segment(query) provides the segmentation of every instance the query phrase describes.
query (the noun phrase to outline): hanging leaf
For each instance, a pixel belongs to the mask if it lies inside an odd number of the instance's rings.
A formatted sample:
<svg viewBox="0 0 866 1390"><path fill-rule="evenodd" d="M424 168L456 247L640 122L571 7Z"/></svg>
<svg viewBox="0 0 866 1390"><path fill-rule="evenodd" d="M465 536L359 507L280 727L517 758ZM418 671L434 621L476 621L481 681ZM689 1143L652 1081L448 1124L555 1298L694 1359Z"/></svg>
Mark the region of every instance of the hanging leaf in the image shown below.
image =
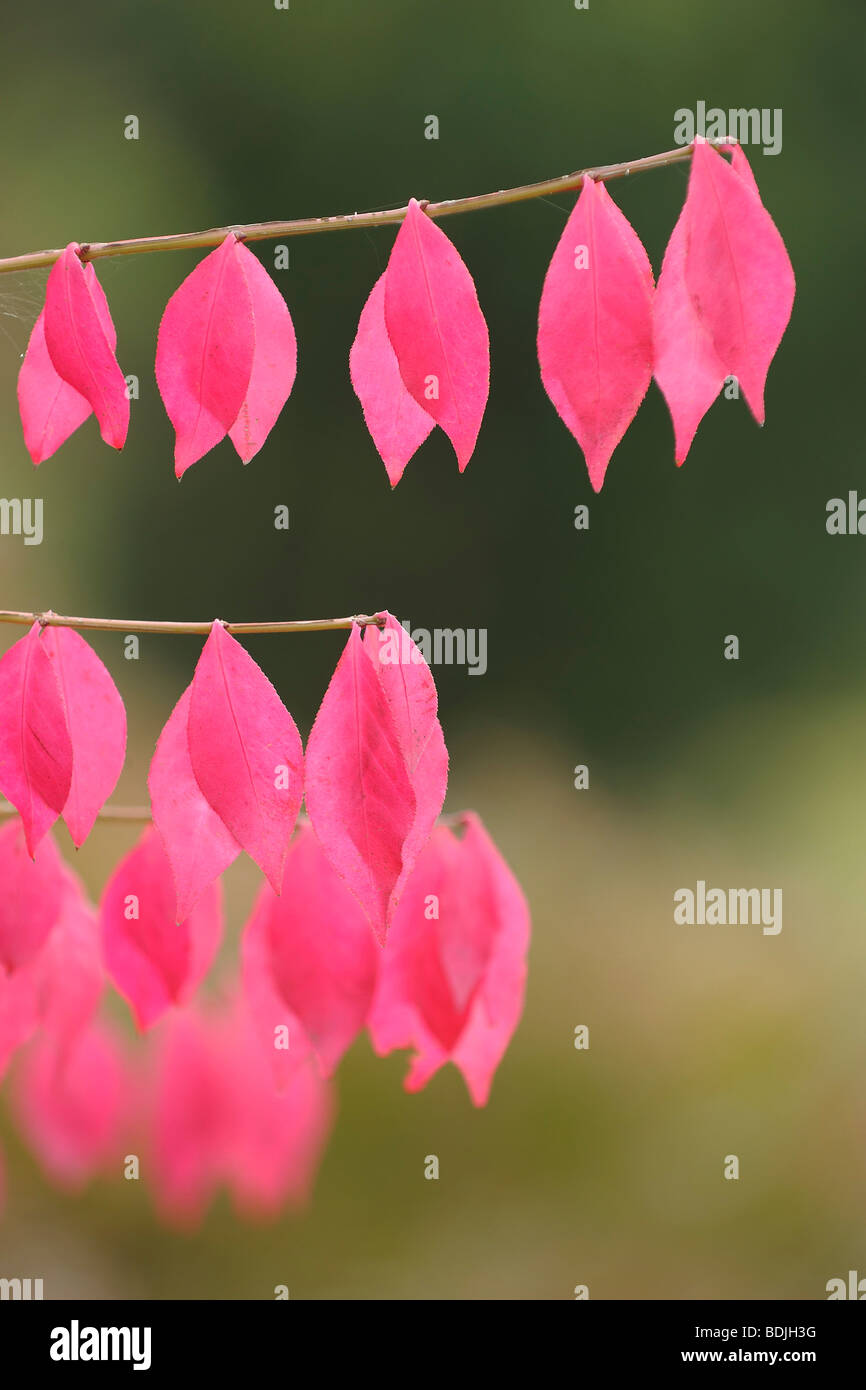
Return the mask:
<svg viewBox="0 0 866 1390"><path fill-rule="evenodd" d="M19 407L25 444L35 466L53 455L92 413L89 403L71 386L64 382L54 369L45 341L44 328L44 311L36 320L19 373L17 389Z"/></svg>
<svg viewBox="0 0 866 1390"><path fill-rule="evenodd" d="M30 963L8 974L0 967L0 1080L5 1075L10 1059L17 1050L26 1043L35 1032L39 1023L37 973L35 963Z"/></svg>
<svg viewBox="0 0 866 1390"><path fill-rule="evenodd" d="M76 847L80 847L90 832L99 812L115 787L124 763L126 748L126 716L122 699L107 669L92 648L70 627L48 626L41 637L57 676L73 753L72 778L63 816Z"/></svg>
<svg viewBox="0 0 866 1390"><path fill-rule="evenodd" d="M28 1053L16 1075L12 1095L13 1110L22 1133L47 1175L69 1189L79 1189L95 1174L119 1162L121 1132L127 1114L129 1087L126 1057L116 1034L103 1023L91 1023L62 1052L51 1037L40 1038Z"/></svg>
<svg viewBox="0 0 866 1390"><path fill-rule="evenodd" d="M325 1075L330 1075L365 1023L375 983L378 953L364 912L330 865L310 826L301 827L288 856L282 895L278 898L266 883L262 888L243 936L244 992L279 1079L312 1047Z"/></svg>
<svg viewBox="0 0 866 1390"><path fill-rule="evenodd" d="M593 490L600 491L611 455L623 437L645 395L652 373L652 270L640 239L601 183L587 177L547 270L539 309L538 354L543 385L561 418L580 444L585 457Z"/></svg>
<svg viewBox="0 0 866 1390"><path fill-rule="evenodd" d="M37 956L60 917L66 887L62 860L51 838L44 839L34 854L29 855L21 822L16 817L0 828L0 967L10 972L19 969Z"/></svg>
<svg viewBox="0 0 866 1390"><path fill-rule="evenodd" d="M44 315L44 335L48 353L57 375L87 401L97 418L103 440L117 450L123 447L128 431L130 408L125 379L115 356L116 339L104 295L92 270L88 273L80 259L78 245L70 242L52 268L47 281Z"/></svg>
<svg viewBox="0 0 866 1390"><path fill-rule="evenodd" d="M687 197L687 239L684 274L688 291L727 375L735 376L758 423L764 422L764 391L768 369L790 319L795 290L794 273L782 238L758 196L753 179L743 173L744 155L739 155L736 170L704 140L695 141Z"/></svg>
<svg viewBox="0 0 866 1390"><path fill-rule="evenodd" d="M297 365L297 345L293 323L286 303L270 276L255 255L238 241L235 255L247 285L254 327L254 346L251 373L244 399L229 434L239 456L245 464L260 450L290 395L295 380Z"/></svg>
<svg viewBox="0 0 866 1390"><path fill-rule="evenodd" d="M303 749L296 725L269 680L240 644L229 635L222 624L215 621L198 662L192 684L188 718L188 746L193 773L201 791L232 836L262 870L276 892L280 892L285 857L303 796Z"/></svg>
<svg viewBox="0 0 866 1390"><path fill-rule="evenodd" d="M44 1031L64 1050L94 1016L104 989L105 977L101 962L98 919L76 875L64 864L63 869L64 889L60 914L35 963L37 972L39 1020Z"/></svg>
<svg viewBox="0 0 866 1390"><path fill-rule="evenodd" d="M188 741L188 720L192 686L182 694L161 734L151 764L148 781L154 822L171 865L176 888L176 921L184 921L207 888L240 854L240 846L204 797L193 773Z"/></svg>
<svg viewBox="0 0 866 1390"><path fill-rule="evenodd" d="M66 806L72 781L73 754L62 698L55 669L40 636L40 626L35 622L26 636L14 644L0 660L0 791L19 810L24 828L28 852L33 855L39 842Z"/></svg>
<svg viewBox="0 0 866 1390"><path fill-rule="evenodd" d="M451 241L412 198L395 241L385 274L384 313L387 333L396 356L402 380L413 399L446 432L455 450L460 471L464 470L474 450L489 392L489 344L487 327L479 305L473 279Z"/></svg>
<svg viewBox="0 0 866 1390"><path fill-rule="evenodd" d="M403 1046L417 1050L405 1084L408 1091L419 1091L444 1063L451 1059L462 1072L474 1104L486 1104L493 1076L519 1020L523 1006L529 926L528 909L518 884L476 816L467 814L465 833L460 841L445 827L437 828L423 852L401 902L383 956L369 1027L379 1055Z"/></svg>
<svg viewBox="0 0 866 1390"><path fill-rule="evenodd" d="M403 869L403 848L416 820L416 799L402 753L393 714L368 653L364 651L360 629L355 624L327 690L308 741L306 764L306 799L309 818L329 860L361 904L380 943L384 941L393 909L392 894Z"/></svg>
<svg viewBox="0 0 866 1390"><path fill-rule="evenodd" d="M391 912L395 908L420 853L429 838L444 803L448 777L448 753L437 714L438 698L432 673L421 652L408 633L392 615L385 613L383 629L370 625L365 629L364 647L369 653L393 717L399 743L416 801L415 821L402 849L402 870L391 894Z"/></svg>
<svg viewBox="0 0 866 1390"><path fill-rule="evenodd" d="M175 472L178 477L223 439L237 419L249 388L255 349L255 335L249 286L237 255L238 242L232 233L189 274L169 301L160 323L156 357L156 378L165 408L176 431Z"/></svg>
<svg viewBox="0 0 866 1390"><path fill-rule="evenodd" d="M175 922L175 891L171 868L156 830L149 825L131 852L119 864L105 888L99 911L103 953L107 972L121 995L128 1001L141 1032L152 1026L171 1005L188 1003L210 966L223 933L220 885L213 883L181 926Z"/></svg>
<svg viewBox="0 0 866 1390"><path fill-rule="evenodd" d="M398 363L386 329L384 307L386 277L384 273L376 282L364 306L350 354L350 371L353 388L361 403L367 428L385 465L392 488L399 481L407 463L433 430L436 420L417 403L404 384Z"/></svg>

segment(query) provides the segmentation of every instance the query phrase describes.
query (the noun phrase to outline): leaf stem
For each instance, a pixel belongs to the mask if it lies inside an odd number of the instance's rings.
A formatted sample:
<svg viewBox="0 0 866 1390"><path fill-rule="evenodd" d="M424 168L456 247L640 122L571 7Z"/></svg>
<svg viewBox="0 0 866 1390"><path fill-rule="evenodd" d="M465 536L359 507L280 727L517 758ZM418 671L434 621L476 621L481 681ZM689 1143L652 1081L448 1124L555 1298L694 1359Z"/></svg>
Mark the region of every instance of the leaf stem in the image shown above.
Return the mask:
<svg viewBox="0 0 866 1390"><path fill-rule="evenodd" d="M80 248L81 260L86 261L107 257L160 251L204 249L217 246L232 232L243 242L313 234L320 232L376 227L401 222L409 209L404 206L385 210L226 226L197 232L100 242L82 242ZM689 144L632 161L588 168L555 178L479 195L436 202L421 201L428 216L435 218L475 211L579 190L586 175L605 182L681 162L690 158L693 146ZM62 255L62 249L51 249L0 259L0 273L48 267ZM709 142L727 146L730 141Z"/></svg>
<svg viewBox="0 0 866 1390"><path fill-rule="evenodd" d="M203 621L172 621L100 618L58 615L50 610L42 613L7 610L0 610L0 622L28 626L38 621L42 626L71 627L75 629L113 631L127 633L180 634L208 635L215 620ZM269 634L326 631L351 628L353 624L365 626L381 623L379 616L361 614L342 618L262 622L224 622L225 629L232 634Z"/></svg>

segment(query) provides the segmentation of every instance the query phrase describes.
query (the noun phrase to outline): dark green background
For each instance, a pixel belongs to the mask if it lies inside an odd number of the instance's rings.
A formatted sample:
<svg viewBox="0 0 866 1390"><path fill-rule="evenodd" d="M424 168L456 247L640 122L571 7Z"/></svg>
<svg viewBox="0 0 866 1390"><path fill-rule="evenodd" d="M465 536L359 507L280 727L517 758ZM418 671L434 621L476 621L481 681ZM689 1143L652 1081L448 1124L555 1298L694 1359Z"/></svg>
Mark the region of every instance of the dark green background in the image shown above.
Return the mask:
<svg viewBox="0 0 866 1390"><path fill-rule="evenodd" d="M579 450L542 392L534 350L542 277L573 200L563 196L444 221L474 276L491 335L492 391L476 452L462 479L444 434L431 436L392 495L349 383L347 355L365 297L388 257L393 229L293 238L290 270L276 274L299 333L299 373L293 395L264 450L245 470L227 443L175 482L171 430L152 377L156 329L167 299L198 258L185 252L99 262L118 331L120 364L142 380L127 447L119 457L100 443L92 421L34 476L18 427L14 377L45 286L43 272L0 277L0 437L4 496L43 496L47 539L40 549L0 539L0 606L140 617L306 618L387 607L421 627L487 627L490 671L482 680L448 667L436 671L453 768L449 808L476 805L530 893L537 927L527 1013L484 1114L472 1114L457 1077L438 1077L422 1097L402 1097L399 1059L376 1063L361 1042L340 1077L342 1116L309 1214L251 1233L222 1209L195 1238L162 1235L143 1196L106 1182L77 1202L52 1195L14 1142L1 1273L45 1273L54 1294L265 1297L281 1281L297 1296L565 1297L581 1281L595 1297L821 1297L827 1278L866 1264L863 1231L862 813L866 539L826 536L826 500L864 486L862 442L862 10L858 4L607 2L405 3L294 0L286 13L267 0L46 5L4 17L1 252L377 207L477 193L670 148L679 106L783 108L784 148L777 158L749 151L765 202L785 237L799 282L793 320L769 377L766 428L757 429L743 402L717 401L678 471L667 410L654 385L594 497ZM97 641L130 710L130 760L117 797L140 801L152 744L198 653L195 639L145 640L137 666L108 638ZM695 880L785 887L785 930L775 939L748 928L674 930L670 894ZM339 636L250 640L306 734L339 651ZM684 164L610 186L657 268L687 187ZM95 896L130 835L103 826L78 858ZM237 931L254 878L239 868L233 893ZM570 1036L581 1021L591 1025L591 1052L575 1054ZM439 1186L422 1180L425 1153L441 1154ZM720 1179L726 1153L741 1155L740 1184ZM571 790L575 763L590 764L590 791ZM721 659L725 634L740 635L740 662ZM276 503L292 509L288 535L271 525ZM573 530L576 504L589 503L590 531ZM122 138L126 114L140 117L139 142ZM439 141L423 138L429 113L440 119Z"/></svg>

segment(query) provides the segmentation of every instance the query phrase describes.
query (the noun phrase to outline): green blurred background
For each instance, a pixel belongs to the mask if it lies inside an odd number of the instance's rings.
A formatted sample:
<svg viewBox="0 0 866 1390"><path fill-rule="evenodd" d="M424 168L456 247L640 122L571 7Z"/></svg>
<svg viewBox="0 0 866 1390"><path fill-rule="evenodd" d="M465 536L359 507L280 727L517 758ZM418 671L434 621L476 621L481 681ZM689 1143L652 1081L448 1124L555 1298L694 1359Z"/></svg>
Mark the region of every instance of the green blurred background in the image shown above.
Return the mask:
<svg viewBox="0 0 866 1390"><path fill-rule="evenodd" d="M167 299L198 258L185 252L99 262L118 331L120 364L142 382L122 456L100 444L93 420L35 475L19 435L14 378L45 288L42 271L0 278L0 439L4 496L45 498L44 545L0 538L0 607L159 618L313 617L386 607L419 626L488 628L489 672L481 679L447 666L436 671L453 770L447 806L480 811L531 898L535 927L526 1013L484 1111L475 1112L452 1068L413 1098L402 1093L403 1055L378 1062L362 1039L339 1075L340 1115L309 1210L262 1228L240 1223L222 1200L197 1234L179 1237L157 1226L143 1185L103 1181L75 1199L53 1192L12 1135L0 1272L44 1277L46 1296L267 1298L283 1282L294 1297L567 1299L583 1283L593 1298L823 1298L827 1279L866 1266L863 856L866 539L825 534L826 500L862 486L862 6L735 0L719 6L627 0L407 3L295 0L282 12L270 0L46 4L4 15L2 255L81 241L183 231L227 223L352 211L475 193L671 148L677 107L783 108L783 153L749 152L767 205L785 236L799 281L793 321L769 377L767 426L759 431L743 403L718 400L679 471L666 406L654 386L613 460L602 495L592 495L581 455L540 388L534 328L543 274L573 200L567 196L447 220L444 226L473 272L492 338L492 392L475 456L461 479L445 435L431 435L392 495L351 388L346 360L362 305L391 248L393 229L292 239L290 269L276 274L299 333L299 374L294 393L264 451L244 470L227 443L175 482L171 431L152 378L156 329ZM198 654L196 638L144 638L138 663L123 660L121 638L95 639L128 704L131 754L115 799L141 802L153 743ZM249 640L306 735L341 646L340 634ZM715 885L783 887L784 929L675 927L671 894L701 877ZM610 186L658 269L688 178L681 165ZM95 897L134 832L102 825L76 859ZM240 864L228 873L233 950L257 876ZM725 634L740 635L740 661L722 660ZM425 1154L440 1156L440 1182L423 1180ZM740 1156L740 1181L722 1179L727 1153ZM292 509L288 534L271 524L278 503ZM574 1026L590 1026L590 1051L573 1049ZM590 789L572 788L575 764L589 764ZM590 505L589 532L572 527L577 504ZM140 140L123 139L125 115L140 117ZM423 138L426 115L439 116L439 141Z"/></svg>

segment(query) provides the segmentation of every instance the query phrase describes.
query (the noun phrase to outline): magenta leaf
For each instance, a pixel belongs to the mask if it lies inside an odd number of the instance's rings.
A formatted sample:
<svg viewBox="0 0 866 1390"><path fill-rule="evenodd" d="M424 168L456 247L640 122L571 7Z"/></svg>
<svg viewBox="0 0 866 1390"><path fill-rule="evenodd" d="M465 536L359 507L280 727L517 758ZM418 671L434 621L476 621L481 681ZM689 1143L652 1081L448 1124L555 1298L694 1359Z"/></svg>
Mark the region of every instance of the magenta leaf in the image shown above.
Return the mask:
<svg viewBox="0 0 866 1390"><path fill-rule="evenodd" d="M44 337L50 360L59 378L86 400L96 415L104 442L120 450L125 442L129 424L130 406L125 380L114 352L116 339L105 299L92 267L85 268L80 259L77 244L70 243L53 266L47 281L44 315Z"/></svg>
<svg viewBox="0 0 866 1390"><path fill-rule="evenodd" d="M539 308L538 353L542 379L547 394L584 453L593 490L600 491L611 455L624 435L646 393L652 373L652 271L642 243L601 182L587 178L548 267Z"/></svg>
<svg viewBox="0 0 866 1390"><path fill-rule="evenodd" d="M750 409L759 423L764 421L764 390L768 370L789 321L795 293L794 272L782 238L756 193L754 179L744 173L745 156L738 156L736 169L705 141L698 140L693 151L687 199L687 237L684 272L686 285L700 320L727 375L736 376Z"/></svg>
<svg viewBox="0 0 866 1390"><path fill-rule="evenodd" d="M391 912L395 908L420 852L430 836L445 800L448 776L448 753L437 714L438 698L432 673L420 650L393 616L385 613L383 629L370 625L365 629L364 646L369 653L392 713L400 747L415 797L416 813L412 829L402 847L402 870L391 894Z"/></svg>
<svg viewBox="0 0 866 1390"><path fill-rule="evenodd" d="M376 994L370 1017L370 1030L377 1053L383 1054L400 1047L413 1047L416 1051L405 1088L417 1092L448 1059L459 1066L475 1105L486 1104L493 1076L522 1013L530 923L528 909L518 884L476 816L468 814L462 841L444 827L437 828L420 858L398 909L382 958Z"/></svg>
<svg viewBox="0 0 866 1390"><path fill-rule="evenodd" d="M25 444L35 466L53 455L70 436L92 413L89 403L74 388L63 381L54 368L45 343L43 311L36 320L19 373L17 391Z"/></svg>
<svg viewBox="0 0 866 1390"><path fill-rule="evenodd" d="M39 1017L42 1029L65 1049L94 1016L104 989L105 977L101 961L98 919L77 876L64 865L64 892L60 915L35 962L38 981Z"/></svg>
<svg viewBox="0 0 866 1390"><path fill-rule="evenodd" d="M489 392L489 345L487 327L479 305L473 279L451 241L412 198L394 244L385 274L384 313L388 336L397 359L402 380L415 402L445 430L455 450L460 471L464 470L474 450Z"/></svg>
<svg viewBox="0 0 866 1390"><path fill-rule="evenodd" d="M55 669L40 636L40 626L35 622L26 636L14 644L0 660L0 790L20 813L24 827L28 851L32 856L41 839L65 807L72 783L73 753L62 697Z"/></svg>
<svg viewBox="0 0 866 1390"><path fill-rule="evenodd" d="M28 856L21 822L14 818L0 828L0 969L15 972L37 957L62 913L66 886L63 862L51 838L44 839L33 856Z"/></svg>
<svg viewBox="0 0 866 1390"><path fill-rule="evenodd" d="M171 865L177 891L176 920L180 923L187 918L204 891L240 854L240 846L204 797L193 773L188 744L188 719L191 696L191 685L182 695L162 731L151 764L148 781L154 822Z"/></svg>
<svg viewBox="0 0 866 1390"><path fill-rule="evenodd" d="M213 883L181 926L175 922L175 887L170 866L157 831L149 825L131 852L118 865L106 886L100 907L102 946L106 968L119 993L128 1001L141 1032L152 1026L170 1006L187 1004L210 967L223 930L220 885Z"/></svg>
<svg viewBox="0 0 866 1390"><path fill-rule="evenodd" d="M384 272L376 282L364 306L350 354L350 371L353 387L362 407L367 428L384 463L392 488L399 481L407 463L428 436L437 421L417 403L404 384L398 363L386 329L384 310L386 276Z"/></svg>
<svg viewBox="0 0 866 1390"><path fill-rule="evenodd" d="M254 348L250 376L244 400L228 434L245 465L260 450L292 391L297 369L297 343L291 316L283 297L257 257L241 244L237 242L235 255L247 285L254 328Z"/></svg>
<svg viewBox="0 0 866 1390"><path fill-rule="evenodd" d="M324 1076L332 1074L347 1048L364 1027L375 983L379 955L363 910L330 865L311 827L302 827L289 852L281 897L277 897L266 883L262 887L243 937L244 989L250 1011L274 1059L276 1075L314 1048Z"/></svg>
<svg viewBox="0 0 866 1390"><path fill-rule="evenodd" d="M383 688L361 638L360 628L354 625L323 700L308 742L306 764L306 806L312 825L332 865L361 904L380 943L384 941L393 910L392 895L403 869L403 849L416 821L416 798L402 752L396 723Z"/></svg>
<svg viewBox="0 0 866 1390"><path fill-rule="evenodd" d="M122 699L107 669L92 648L72 628L48 625L41 639L49 655L57 677L73 752L72 775L69 794L63 809L63 816L76 847L80 847L90 832L99 812L115 787L124 763L126 748L126 716Z"/></svg>
<svg viewBox="0 0 866 1390"><path fill-rule="evenodd" d="M126 1057L119 1039L107 1025L93 1022L62 1049L50 1035L39 1038L16 1075L12 1096L14 1112L24 1137L46 1173L62 1185L74 1190L84 1185L88 1179L117 1161L117 1150L127 1113L129 1082Z"/></svg>
<svg viewBox="0 0 866 1390"><path fill-rule="evenodd" d="M250 290L238 254L238 241L232 233L189 274L169 300L160 323L156 356L156 377L165 408L176 431L175 472L178 477L223 439L239 417L250 383L256 346Z"/></svg>
<svg viewBox="0 0 866 1390"><path fill-rule="evenodd" d="M205 798L239 845L255 860L277 893L281 887L284 861L303 795L303 750L296 725L269 680L244 649L216 621L202 651L192 683L188 720L188 745L193 774Z"/></svg>

